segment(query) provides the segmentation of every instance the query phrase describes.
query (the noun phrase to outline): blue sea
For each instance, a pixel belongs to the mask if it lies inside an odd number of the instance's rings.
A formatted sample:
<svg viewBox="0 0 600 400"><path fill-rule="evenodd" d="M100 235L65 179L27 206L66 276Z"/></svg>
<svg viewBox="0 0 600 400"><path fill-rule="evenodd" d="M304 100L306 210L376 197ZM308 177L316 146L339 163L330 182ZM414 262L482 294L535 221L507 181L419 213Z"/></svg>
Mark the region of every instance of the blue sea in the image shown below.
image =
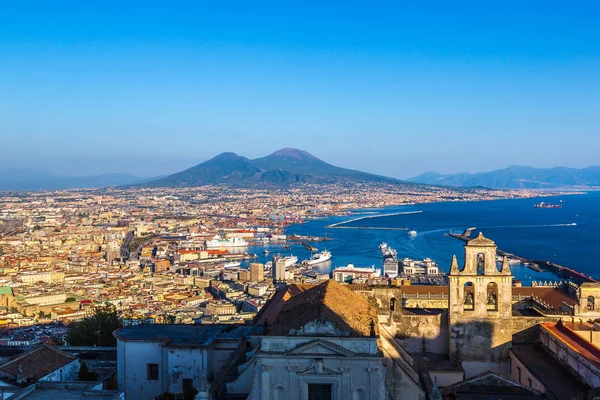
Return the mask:
<svg viewBox="0 0 600 400"><path fill-rule="evenodd" d="M480 231L487 237L495 241L500 249L526 258L552 261L600 279L600 269L597 265L600 258L600 191L587 194L555 197L469 202L443 202L368 210L358 210L352 216L326 218L288 227L286 234L328 236L334 240L314 244L320 249L327 248L333 255L331 261L319 267L322 272L328 272L335 267L348 265L381 267L382 261L378 246L381 242L385 242L398 251L398 258L422 259L428 257L436 261L444 273L448 272L453 254L457 256L461 264L463 260L463 242L443 234L452 230L460 233L467 228L475 227L474 236ZM550 272L538 273L522 265L512 265L512 271L516 278L521 279L527 284L532 280L559 280ZM326 228L330 225L364 216L370 217L341 225L345 227L368 227L407 228L418 232L414 238L403 230L344 229ZM286 252L276 245L271 245L270 250L285 255L291 253L298 256L300 260L309 258L310 253L299 245ZM563 204L561 209L539 209L532 206L540 201ZM262 253L263 248L251 247L249 251L258 254L262 263L268 260Z"/></svg>

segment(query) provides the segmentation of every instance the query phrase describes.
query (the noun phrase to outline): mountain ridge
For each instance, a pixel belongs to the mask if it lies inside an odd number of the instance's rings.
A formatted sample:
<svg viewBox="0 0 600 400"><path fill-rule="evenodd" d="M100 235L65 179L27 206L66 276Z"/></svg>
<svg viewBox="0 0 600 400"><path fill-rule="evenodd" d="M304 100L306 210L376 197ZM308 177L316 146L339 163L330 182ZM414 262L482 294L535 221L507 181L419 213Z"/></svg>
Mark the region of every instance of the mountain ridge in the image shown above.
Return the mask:
<svg viewBox="0 0 600 400"><path fill-rule="evenodd" d="M397 179L334 166L303 150L292 148L283 148L263 157L249 159L231 152L222 153L204 162L180 172L168 176L164 178L135 186L146 187L179 187L198 186L212 184L226 184L238 186L270 185L279 186L285 186L302 183L330 183L352 181L352 182L409 183Z"/></svg>
<svg viewBox="0 0 600 400"><path fill-rule="evenodd" d="M551 168L539 168L528 166L512 165L508 167L487 172L469 173L462 172L453 174L442 174L434 172L428 172L406 180L416 183L434 185L472 187L488 187L496 189L555 189L563 187L586 186L600 186L600 166L592 166L584 168L555 167Z"/></svg>

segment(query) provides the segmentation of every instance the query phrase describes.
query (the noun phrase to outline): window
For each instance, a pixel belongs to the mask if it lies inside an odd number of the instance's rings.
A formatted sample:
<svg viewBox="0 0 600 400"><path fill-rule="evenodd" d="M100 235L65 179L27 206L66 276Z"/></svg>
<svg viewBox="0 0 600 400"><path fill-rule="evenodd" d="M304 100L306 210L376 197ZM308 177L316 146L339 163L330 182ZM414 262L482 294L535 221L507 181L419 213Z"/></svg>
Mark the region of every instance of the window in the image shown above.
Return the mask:
<svg viewBox="0 0 600 400"><path fill-rule="evenodd" d="M463 310L468 311L473 311L474 309L474 286L472 282L467 282L464 284L463 291L463 298L464 296L463 305Z"/></svg>
<svg viewBox="0 0 600 400"><path fill-rule="evenodd" d="M285 400L287 399L285 391L285 388L281 386L277 386L274 391L274 396L275 400Z"/></svg>
<svg viewBox="0 0 600 400"><path fill-rule="evenodd" d="M395 311L396 303L396 299L394 298L393 297L390 301L390 311L393 312Z"/></svg>
<svg viewBox="0 0 600 400"><path fill-rule="evenodd" d="M519 367L517 367L518 381L518 383L521 383L521 368Z"/></svg>
<svg viewBox="0 0 600 400"><path fill-rule="evenodd" d="M498 287L496 283L492 282L488 284L487 289L487 310L490 311L497 311L498 309Z"/></svg>
<svg viewBox="0 0 600 400"><path fill-rule="evenodd" d="M308 384L308 400L332 400L332 384Z"/></svg>
<svg viewBox="0 0 600 400"><path fill-rule="evenodd" d="M595 298L592 296L588 296L587 305L587 309L590 311L594 311L595 307Z"/></svg>
<svg viewBox="0 0 600 400"><path fill-rule="evenodd" d="M530 379L528 379L528 386L531 387L532 387L532 380Z"/></svg>
<svg viewBox="0 0 600 400"><path fill-rule="evenodd" d="M477 275L484 275L485 273L485 256L483 253L479 253L477 256Z"/></svg>
<svg viewBox="0 0 600 400"><path fill-rule="evenodd" d="M184 393L187 392L194 390L193 379L189 378L185 378L183 379L182 380L182 390Z"/></svg>
<svg viewBox="0 0 600 400"><path fill-rule="evenodd" d="M159 371L158 364L147 364L147 379L150 380L158 380L159 378Z"/></svg>

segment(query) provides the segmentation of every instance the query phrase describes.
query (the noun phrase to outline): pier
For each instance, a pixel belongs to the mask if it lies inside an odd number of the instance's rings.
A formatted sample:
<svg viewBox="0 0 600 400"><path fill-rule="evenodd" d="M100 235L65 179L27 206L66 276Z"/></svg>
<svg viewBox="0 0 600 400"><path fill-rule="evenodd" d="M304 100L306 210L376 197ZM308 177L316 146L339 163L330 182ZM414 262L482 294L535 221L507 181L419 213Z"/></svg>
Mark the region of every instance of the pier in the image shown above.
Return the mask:
<svg viewBox="0 0 600 400"><path fill-rule="evenodd" d="M318 249L312 246L305 242L301 242L300 244L310 251L314 252L318 251Z"/></svg>
<svg viewBox="0 0 600 400"><path fill-rule="evenodd" d="M501 256L506 256L520 261L524 264L529 264L528 267L536 271L541 272L541 269L555 273L559 277L570 279L574 282L579 284L589 282L598 283L598 280L574 270L546 260L533 260L518 256L499 249L497 249L497 254ZM470 234L477 228L473 227L467 229L461 234L456 234L451 231L445 235L467 242L472 239Z"/></svg>
<svg viewBox="0 0 600 400"><path fill-rule="evenodd" d="M404 231L408 231L409 229L410 228L404 227L398 227L400 228L392 227L369 227L341 226L326 226L326 228L337 229L353 229L374 230L383 230Z"/></svg>

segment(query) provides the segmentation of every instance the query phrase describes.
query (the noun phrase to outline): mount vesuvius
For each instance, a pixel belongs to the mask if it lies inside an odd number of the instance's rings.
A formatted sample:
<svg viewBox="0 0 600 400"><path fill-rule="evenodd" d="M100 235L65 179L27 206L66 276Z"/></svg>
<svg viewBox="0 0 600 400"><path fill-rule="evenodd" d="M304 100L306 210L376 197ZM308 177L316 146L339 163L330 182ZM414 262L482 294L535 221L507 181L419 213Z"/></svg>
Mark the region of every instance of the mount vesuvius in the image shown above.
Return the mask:
<svg viewBox="0 0 600 400"><path fill-rule="evenodd" d="M305 151L291 148L284 148L264 157L252 160L231 152L223 153L207 161L181 172L176 173L163 178L137 185L139 187L190 187L206 185L225 184L236 186L254 186L258 185L285 186L301 183L337 183L350 182L412 184L400 180L334 166L323 161Z"/></svg>

